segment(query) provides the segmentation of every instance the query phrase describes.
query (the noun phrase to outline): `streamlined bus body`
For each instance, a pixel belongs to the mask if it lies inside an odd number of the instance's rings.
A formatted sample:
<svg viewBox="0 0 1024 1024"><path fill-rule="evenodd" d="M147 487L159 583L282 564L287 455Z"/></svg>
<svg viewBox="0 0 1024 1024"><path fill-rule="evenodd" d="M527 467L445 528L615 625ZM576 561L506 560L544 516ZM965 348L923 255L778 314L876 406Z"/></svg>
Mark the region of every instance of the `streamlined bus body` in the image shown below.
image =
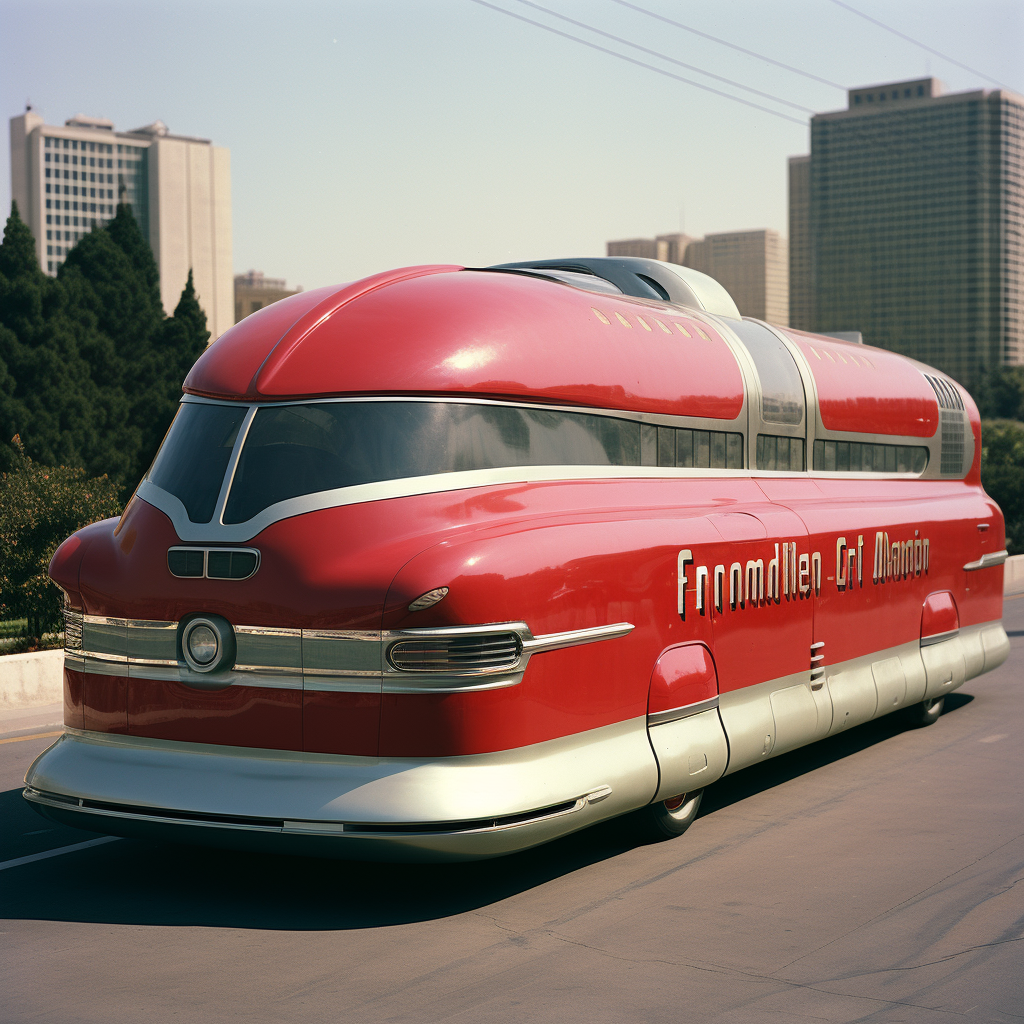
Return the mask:
<svg viewBox="0 0 1024 1024"><path fill-rule="evenodd" d="M661 834L680 833L694 817L702 790L723 776L902 708L924 725L938 716L945 694L1004 661L1010 645L1001 624L1004 518L980 486L980 418L968 394L942 374L891 352L742 319L728 295L711 278L653 260L557 260L476 270L444 265L410 268L289 297L246 318L209 347L185 380L183 401L160 451L122 516L81 529L55 553L49 572L66 596L65 732L29 769L24 796L45 816L97 832L361 859L458 859L510 854L627 811Z"/></svg>

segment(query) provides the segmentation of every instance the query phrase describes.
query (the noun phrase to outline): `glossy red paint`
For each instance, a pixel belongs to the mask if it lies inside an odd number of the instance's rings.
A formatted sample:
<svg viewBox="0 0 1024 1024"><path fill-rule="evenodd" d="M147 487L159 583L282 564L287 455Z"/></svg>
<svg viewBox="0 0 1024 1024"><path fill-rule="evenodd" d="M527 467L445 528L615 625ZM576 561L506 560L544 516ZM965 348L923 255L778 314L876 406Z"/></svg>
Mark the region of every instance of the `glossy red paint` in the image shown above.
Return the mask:
<svg viewBox="0 0 1024 1024"><path fill-rule="evenodd" d="M127 708L130 734L177 741L289 750L302 750L302 691L235 685L216 691L195 689L176 682L133 678L128 681Z"/></svg>
<svg viewBox="0 0 1024 1024"><path fill-rule="evenodd" d="M922 639L957 630L959 626L959 618L956 603L952 594L947 591L930 594L924 603L921 622L921 635Z"/></svg>
<svg viewBox="0 0 1024 1024"><path fill-rule="evenodd" d="M128 680L124 677L89 672L82 674L82 706L81 727L92 731L124 734L128 732L127 695Z"/></svg>
<svg viewBox="0 0 1024 1024"><path fill-rule="evenodd" d="M378 751L378 739L381 708L381 697L379 693L334 692L307 690L302 694L302 749L311 752L368 756L375 756Z"/></svg>
<svg viewBox="0 0 1024 1024"><path fill-rule="evenodd" d="M818 395L822 423L828 430L920 437L933 437L938 423L938 405L934 392L914 364L893 352L789 330L787 335L797 344L810 366Z"/></svg>
<svg viewBox="0 0 1024 1024"><path fill-rule="evenodd" d="M63 671L63 718L64 724L72 728L81 729L85 728L84 700L85 694L85 674L65 667Z"/></svg>
<svg viewBox="0 0 1024 1024"><path fill-rule="evenodd" d="M412 268L374 288L356 292L354 284L310 307L275 348L267 335L257 338L259 312L244 320L205 352L186 379L185 390L200 395L275 399L330 394L462 394L733 420L743 407L743 384L735 358L714 328L660 304L625 297L598 295L520 275L430 267ZM256 359L248 354L237 372L232 367L235 350L251 337L250 348L264 354L252 385L243 379ZM388 360L379 359L381 339L388 339Z"/></svg>
<svg viewBox="0 0 1024 1024"><path fill-rule="evenodd" d="M1005 544L1002 515L980 488L978 410L964 397L975 440L975 461L965 481L742 476L589 479L503 484L351 504L277 522L246 543L261 551L260 571L248 581L178 579L167 569L167 548L180 542L168 517L140 498L133 499L119 522L96 523L60 546L50 573L85 614L170 622L209 612L238 625L340 630L381 630L523 621L535 636L621 622L635 624L626 637L533 655L518 685L461 693L386 694L236 685L220 691L197 690L176 682L66 672L68 725L183 741L361 756L446 757L512 749L604 726L810 671L811 644L824 644L825 667L917 640L922 634L922 609L937 591L947 596L962 625L992 621L1001 615L1001 571L964 572L963 565ZM743 380L732 352L709 320L652 302L591 293L526 276L435 266L394 271L355 284L296 295L247 318L206 350L185 383L192 394L246 400L340 394L464 394L734 421L744 408ZM929 438L939 425L936 398L915 364L891 353L789 331L811 368L826 429ZM927 565L873 579L877 535L892 543L928 544ZM820 569L816 584L773 594L769 582L783 575L789 553ZM445 600L421 612L409 612L410 601L441 585L450 588Z"/></svg>
<svg viewBox="0 0 1024 1024"><path fill-rule="evenodd" d="M651 680L648 704L648 715L671 710L710 699L718 695L717 678L714 661L708 648L702 644L684 644L669 649L662 653L655 665Z"/></svg>

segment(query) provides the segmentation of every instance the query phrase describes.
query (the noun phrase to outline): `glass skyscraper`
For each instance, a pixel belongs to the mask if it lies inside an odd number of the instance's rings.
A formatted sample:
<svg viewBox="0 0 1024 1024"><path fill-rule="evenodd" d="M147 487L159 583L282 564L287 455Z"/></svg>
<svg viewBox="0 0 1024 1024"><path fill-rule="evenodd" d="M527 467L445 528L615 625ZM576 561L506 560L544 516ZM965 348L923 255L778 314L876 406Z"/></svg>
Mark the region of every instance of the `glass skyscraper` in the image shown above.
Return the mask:
<svg viewBox="0 0 1024 1024"><path fill-rule="evenodd" d="M823 332L861 331L865 342L910 355L964 380L993 365L1024 363L1021 301L1024 270L1024 99L1006 91L980 91L943 95L939 81L931 78L850 90L848 109L812 117L810 166L790 161L791 254L802 266L791 266L791 275L806 279L790 291L800 308L791 308L791 326Z"/></svg>

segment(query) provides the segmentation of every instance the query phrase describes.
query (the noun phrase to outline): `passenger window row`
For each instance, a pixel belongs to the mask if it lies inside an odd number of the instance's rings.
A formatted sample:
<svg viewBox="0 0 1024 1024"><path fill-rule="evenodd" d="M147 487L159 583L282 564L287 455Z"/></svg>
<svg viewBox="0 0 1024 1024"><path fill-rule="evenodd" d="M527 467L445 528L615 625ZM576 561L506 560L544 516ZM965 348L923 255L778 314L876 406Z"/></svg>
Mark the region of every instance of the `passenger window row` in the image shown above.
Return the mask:
<svg viewBox="0 0 1024 1024"><path fill-rule="evenodd" d="M929 450L924 446L893 445L876 443L823 440L815 440L814 445L814 469L830 472L876 472L917 474L923 472L928 463Z"/></svg>
<svg viewBox="0 0 1024 1024"><path fill-rule="evenodd" d="M756 449L756 468L761 470L802 471L806 468L805 459L805 441L801 438L758 434Z"/></svg>
<svg viewBox="0 0 1024 1024"><path fill-rule="evenodd" d="M643 424L641 428L641 465L648 466L691 468L743 469L743 435L735 432L712 431Z"/></svg>

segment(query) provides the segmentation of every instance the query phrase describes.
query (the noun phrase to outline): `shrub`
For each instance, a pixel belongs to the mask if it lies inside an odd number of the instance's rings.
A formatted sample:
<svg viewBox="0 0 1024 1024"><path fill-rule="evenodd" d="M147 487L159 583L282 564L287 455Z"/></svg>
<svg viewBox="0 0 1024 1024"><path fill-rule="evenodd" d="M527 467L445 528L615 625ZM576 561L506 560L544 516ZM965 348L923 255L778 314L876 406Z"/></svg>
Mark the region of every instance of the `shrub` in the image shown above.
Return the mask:
<svg viewBox="0 0 1024 1024"><path fill-rule="evenodd" d="M0 476L0 619L23 617L27 620L26 632L32 641L38 642L45 630L56 628L60 620L60 592L47 576L48 563L59 544L72 533L91 522L119 514L121 509L116 486L105 476L88 480L84 469L63 466L51 467L36 465L26 454L18 436L13 441L15 464L11 471Z"/></svg>
<svg viewBox="0 0 1024 1024"><path fill-rule="evenodd" d="M1006 522L1007 549L1011 555L1024 553L1024 423L1012 420L984 420L982 426L981 478L986 491L1001 506Z"/></svg>

